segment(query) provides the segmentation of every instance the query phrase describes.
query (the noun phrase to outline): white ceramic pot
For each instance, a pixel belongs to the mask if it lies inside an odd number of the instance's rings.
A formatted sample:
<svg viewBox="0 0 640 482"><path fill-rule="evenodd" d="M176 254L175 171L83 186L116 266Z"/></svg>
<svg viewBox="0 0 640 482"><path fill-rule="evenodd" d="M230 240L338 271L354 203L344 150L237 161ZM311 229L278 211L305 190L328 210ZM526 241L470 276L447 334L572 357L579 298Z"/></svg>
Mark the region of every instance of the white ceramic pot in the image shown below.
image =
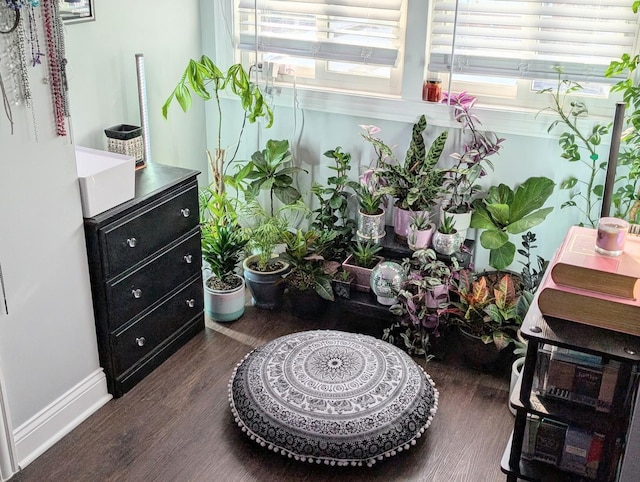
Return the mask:
<svg viewBox="0 0 640 482"><path fill-rule="evenodd" d="M206 315L216 322L228 322L237 320L244 314L245 302L245 284L244 279L240 276L234 275L241 280L241 285L233 290L227 291L213 290L208 287L205 278L204 287L205 309Z"/></svg>
<svg viewBox="0 0 640 482"><path fill-rule="evenodd" d="M513 394L515 387L518 381L522 376L522 370L524 365L525 357L520 357L515 360L512 365L510 380L510 389L509 393L511 398ZM515 416L516 415L516 411L513 407L512 408L508 400L508 407L510 412Z"/></svg>
<svg viewBox="0 0 640 482"><path fill-rule="evenodd" d="M463 243L467 239L468 231L471 221L472 211L462 213L454 213L446 212L446 215L452 217L455 224L454 225L460 236ZM445 212L441 204L440 211L440 220L444 219Z"/></svg>

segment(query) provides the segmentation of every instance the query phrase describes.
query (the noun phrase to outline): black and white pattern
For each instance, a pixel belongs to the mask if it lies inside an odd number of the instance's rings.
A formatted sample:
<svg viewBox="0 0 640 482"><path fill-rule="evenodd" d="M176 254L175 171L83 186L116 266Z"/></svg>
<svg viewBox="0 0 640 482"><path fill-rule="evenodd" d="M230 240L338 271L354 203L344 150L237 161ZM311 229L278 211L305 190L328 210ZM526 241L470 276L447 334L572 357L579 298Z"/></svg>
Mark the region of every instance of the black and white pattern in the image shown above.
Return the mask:
<svg viewBox="0 0 640 482"><path fill-rule="evenodd" d="M437 409L438 393L431 378L403 351L392 345L370 336L327 330L302 332L280 337L249 353L235 370L230 383L230 403L237 423L250 437L271 450L303 461L342 465L369 465L410 447L429 425Z"/></svg>

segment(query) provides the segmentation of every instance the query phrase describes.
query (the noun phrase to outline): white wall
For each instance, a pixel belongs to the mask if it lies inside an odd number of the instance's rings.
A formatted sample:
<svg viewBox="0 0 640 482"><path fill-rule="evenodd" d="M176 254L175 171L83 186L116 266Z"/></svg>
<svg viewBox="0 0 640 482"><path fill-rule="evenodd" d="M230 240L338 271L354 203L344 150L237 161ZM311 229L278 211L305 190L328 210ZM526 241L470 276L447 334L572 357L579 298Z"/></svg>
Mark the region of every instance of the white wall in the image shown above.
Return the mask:
<svg viewBox="0 0 640 482"><path fill-rule="evenodd" d="M185 0L178 2L167 0L111 0L96 2L96 21L66 25L66 43L74 138L75 144L105 150L108 144L103 129L120 124L141 125L137 81L135 54L144 54L152 162L160 163L201 170L206 168L205 124L202 103L195 102L190 112L185 115L175 103L166 121L161 114L161 107L179 80L190 58L198 58L201 54L199 0Z"/></svg>
<svg viewBox="0 0 640 482"><path fill-rule="evenodd" d="M200 55L199 4L197 0L182 1L179 5L168 0L110 1L96 3L96 21L65 25L73 134L66 138L56 137L53 129L50 91L43 81L47 75L45 64L29 70L38 134L36 139L30 110L14 105L15 134L11 135L4 114L0 118L0 260L5 283L9 314L0 309L0 356L8 409L20 465L26 465L109 399L98 358L82 218L75 166L74 144L106 150L104 128L123 123L140 124L136 78L135 53L143 53L145 57L153 161L202 170L206 166L203 108L196 106L188 116L176 111L167 122L161 117L160 107L179 78L189 57Z"/></svg>

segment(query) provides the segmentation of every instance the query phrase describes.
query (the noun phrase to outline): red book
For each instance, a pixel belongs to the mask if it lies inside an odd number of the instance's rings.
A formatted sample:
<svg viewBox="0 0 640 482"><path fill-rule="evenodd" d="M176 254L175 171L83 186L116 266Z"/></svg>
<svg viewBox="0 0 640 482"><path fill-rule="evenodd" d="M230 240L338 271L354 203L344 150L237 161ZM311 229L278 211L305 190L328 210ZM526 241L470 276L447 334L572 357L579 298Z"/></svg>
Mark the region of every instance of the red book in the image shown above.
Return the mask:
<svg viewBox="0 0 640 482"><path fill-rule="evenodd" d="M573 287L624 298L637 299L640 295L640 237L628 234L625 243L623 254L615 257L599 254L594 250L597 229L573 226L569 230L559 250L559 255L551 267L551 276L558 285Z"/></svg>
<svg viewBox="0 0 640 482"><path fill-rule="evenodd" d="M562 286L555 283L552 276L546 274L538 291L538 306L542 315L555 317L633 335L640 336L640 300L622 298L568 286ZM554 264L560 254L560 250L558 250L552 262Z"/></svg>

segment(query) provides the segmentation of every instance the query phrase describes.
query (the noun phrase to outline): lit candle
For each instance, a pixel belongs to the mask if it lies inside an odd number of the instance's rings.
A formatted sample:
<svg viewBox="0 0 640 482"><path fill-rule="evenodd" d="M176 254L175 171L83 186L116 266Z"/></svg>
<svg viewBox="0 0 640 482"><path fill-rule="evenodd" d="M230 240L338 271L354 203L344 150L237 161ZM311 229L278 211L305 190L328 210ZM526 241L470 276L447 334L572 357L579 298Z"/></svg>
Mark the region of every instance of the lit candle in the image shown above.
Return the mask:
<svg viewBox="0 0 640 482"><path fill-rule="evenodd" d="M598 253L611 256L618 256L622 254L629 224L624 220L611 217L604 217L599 220L597 230L596 244L595 248Z"/></svg>

